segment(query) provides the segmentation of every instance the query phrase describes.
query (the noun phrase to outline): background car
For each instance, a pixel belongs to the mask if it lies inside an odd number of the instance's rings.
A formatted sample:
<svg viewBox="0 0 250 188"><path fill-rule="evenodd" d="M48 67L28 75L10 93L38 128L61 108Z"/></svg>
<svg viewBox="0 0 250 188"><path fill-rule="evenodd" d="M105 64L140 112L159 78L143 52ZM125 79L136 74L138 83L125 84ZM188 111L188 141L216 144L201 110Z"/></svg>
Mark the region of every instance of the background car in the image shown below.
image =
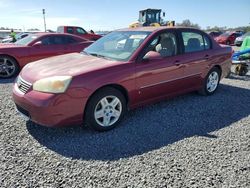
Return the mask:
<svg viewBox="0 0 250 188"><path fill-rule="evenodd" d="M16 34L15 38L16 40L17 41L29 35L30 34L32 33L30 33L22 32L24 33L20 33ZM2 40L1 42L4 43L13 43L13 38L11 37L7 37L7 38Z"/></svg>
<svg viewBox="0 0 250 188"><path fill-rule="evenodd" d="M215 38L219 36L224 32L218 31L210 31L212 32L208 32L208 33L211 37L215 39Z"/></svg>
<svg viewBox="0 0 250 188"><path fill-rule="evenodd" d="M95 130L104 131L114 128L121 120L128 109L132 109L136 107L154 102L188 92L194 91L198 91L203 95L211 95L217 90L220 79L226 76L230 70L231 66L231 58L232 48L228 46L221 46L214 41L209 35L199 30L195 29L167 27L140 27L142 28L126 29L120 30L107 34L84 50L81 54L77 53L54 57L29 64L20 73L13 89L13 98L19 112L38 124L51 127L83 124L84 122Z"/></svg>
<svg viewBox="0 0 250 188"><path fill-rule="evenodd" d="M234 44L237 46L241 46L243 42L246 37L250 36L250 32L248 32L243 35L239 37L237 37Z"/></svg>
<svg viewBox="0 0 250 188"><path fill-rule="evenodd" d="M19 71L23 67L28 63L45 58L53 56L65 54L75 52L80 52L86 47L93 43L93 42L83 38L68 34L44 33L37 34L33 34L26 37L12 44L0 44L0 78L9 78L15 76Z"/></svg>
<svg viewBox="0 0 250 188"><path fill-rule="evenodd" d="M79 36L80 37L82 37L89 40L95 41L102 37L102 35L99 35L94 33L88 32L84 29L80 27L74 26L60 26L57 28L57 32L60 33L67 33Z"/></svg>
<svg viewBox="0 0 250 188"><path fill-rule="evenodd" d="M216 42L218 42L220 44L224 44L229 45L234 44L235 39L243 34L240 32L226 32L224 33L219 36L215 38Z"/></svg>

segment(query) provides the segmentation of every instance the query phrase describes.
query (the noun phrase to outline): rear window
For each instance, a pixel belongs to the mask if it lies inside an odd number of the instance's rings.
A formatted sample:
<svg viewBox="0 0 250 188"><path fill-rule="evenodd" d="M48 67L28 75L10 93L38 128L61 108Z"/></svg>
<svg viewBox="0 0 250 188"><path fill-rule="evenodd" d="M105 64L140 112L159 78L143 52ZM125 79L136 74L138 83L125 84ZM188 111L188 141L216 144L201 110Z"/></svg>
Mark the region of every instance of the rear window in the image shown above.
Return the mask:
<svg viewBox="0 0 250 188"><path fill-rule="evenodd" d="M206 50L211 48L211 44L209 38L206 36L199 33L193 32L182 32L183 44L184 42L185 53L201 51Z"/></svg>
<svg viewBox="0 0 250 188"><path fill-rule="evenodd" d="M57 28L57 32L60 33L64 33L64 27L61 27L61 26Z"/></svg>

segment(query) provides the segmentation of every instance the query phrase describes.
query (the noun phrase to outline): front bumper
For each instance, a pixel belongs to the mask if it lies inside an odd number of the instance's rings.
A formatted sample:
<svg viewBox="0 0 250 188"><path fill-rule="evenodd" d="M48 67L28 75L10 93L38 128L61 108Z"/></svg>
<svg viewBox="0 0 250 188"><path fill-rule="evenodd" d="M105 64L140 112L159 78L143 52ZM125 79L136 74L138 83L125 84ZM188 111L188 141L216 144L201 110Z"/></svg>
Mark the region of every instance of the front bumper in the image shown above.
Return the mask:
<svg viewBox="0 0 250 188"><path fill-rule="evenodd" d="M38 92L31 89L24 95L20 90L15 82L13 89L13 98L16 105L18 111L32 121L38 124L49 127L56 127L74 125L78 125L82 124L83 120L83 115L85 107L87 100L88 99L84 97L73 95L74 91L69 91L63 94L53 94Z"/></svg>

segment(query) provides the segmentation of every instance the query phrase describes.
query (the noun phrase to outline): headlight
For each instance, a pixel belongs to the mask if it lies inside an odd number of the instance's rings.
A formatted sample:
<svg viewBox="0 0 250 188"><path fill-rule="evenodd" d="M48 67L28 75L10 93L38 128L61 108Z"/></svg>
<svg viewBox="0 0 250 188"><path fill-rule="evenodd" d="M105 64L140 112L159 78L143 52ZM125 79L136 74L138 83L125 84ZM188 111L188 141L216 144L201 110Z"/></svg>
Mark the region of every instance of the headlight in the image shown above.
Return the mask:
<svg viewBox="0 0 250 188"><path fill-rule="evenodd" d="M70 76L53 76L55 77L50 77L46 78L36 81L33 85L33 90L40 91L40 92L55 93L64 93L67 89L72 79L72 77Z"/></svg>

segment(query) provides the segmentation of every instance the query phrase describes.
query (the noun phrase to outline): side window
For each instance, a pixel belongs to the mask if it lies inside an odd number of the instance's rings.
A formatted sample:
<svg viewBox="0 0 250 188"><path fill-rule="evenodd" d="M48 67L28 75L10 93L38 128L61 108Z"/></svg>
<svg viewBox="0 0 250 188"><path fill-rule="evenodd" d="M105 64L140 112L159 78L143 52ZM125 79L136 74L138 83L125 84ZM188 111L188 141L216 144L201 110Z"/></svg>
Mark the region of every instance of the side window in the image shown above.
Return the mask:
<svg viewBox="0 0 250 188"><path fill-rule="evenodd" d="M72 44L77 43L77 39L76 41L73 37L66 36L68 37L64 37L65 43L66 44Z"/></svg>
<svg viewBox="0 0 250 188"><path fill-rule="evenodd" d="M73 34L74 32L74 31L73 27L67 27L67 33Z"/></svg>
<svg viewBox="0 0 250 188"><path fill-rule="evenodd" d="M58 45L65 44L65 41L63 36L51 36L47 37L44 37L41 41L43 45Z"/></svg>
<svg viewBox="0 0 250 188"><path fill-rule="evenodd" d="M182 36L185 50L185 53L194 52L202 51L208 49L210 49L211 46L209 38L198 33L192 32L182 32Z"/></svg>
<svg viewBox="0 0 250 188"><path fill-rule="evenodd" d="M154 51L160 53L160 54L162 57L166 57L173 56L177 54L177 43L175 34L170 32L166 32L159 35L153 39L153 41L149 44L147 52L148 51Z"/></svg>
<svg viewBox="0 0 250 188"><path fill-rule="evenodd" d="M77 34L86 34L87 33L84 29L80 28L77 28L76 30Z"/></svg>
<svg viewBox="0 0 250 188"><path fill-rule="evenodd" d="M50 39L50 37L44 37L41 39L41 43L44 45L50 45L51 44Z"/></svg>
<svg viewBox="0 0 250 188"><path fill-rule="evenodd" d="M53 41L53 44L58 45L65 44L64 39L64 37L60 36L54 36L56 37L52 37Z"/></svg>

